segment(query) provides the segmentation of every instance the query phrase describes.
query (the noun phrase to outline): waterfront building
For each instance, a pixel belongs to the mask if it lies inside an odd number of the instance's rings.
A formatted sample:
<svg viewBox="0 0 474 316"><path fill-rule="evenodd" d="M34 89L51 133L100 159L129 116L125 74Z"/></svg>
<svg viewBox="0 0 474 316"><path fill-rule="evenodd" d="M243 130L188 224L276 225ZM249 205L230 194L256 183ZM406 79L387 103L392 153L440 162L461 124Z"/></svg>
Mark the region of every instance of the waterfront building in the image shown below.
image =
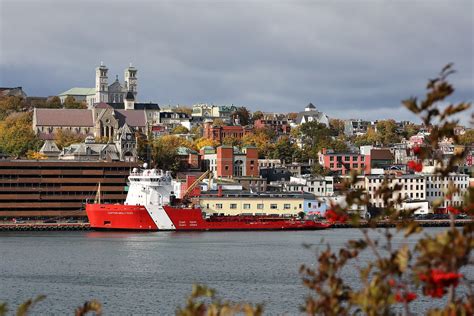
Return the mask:
<svg viewBox="0 0 474 316"><path fill-rule="evenodd" d="M203 211L210 214L215 213L229 215L237 215L241 214L256 215L268 215L297 216L301 211L305 213L316 210L313 208L319 204L312 194L302 193L245 193L238 191L236 192L229 192L221 193L221 195L217 192L202 195L200 199L200 204Z"/></svg>
<svg viewBox="0 0 474 316"><path fill-rule="evenodd" d="M460 207L464 206L464 198L470 185L469 180L469 176L465 174L454 174L454 173L444 177L430 173L430 171L435 167L425 167L424 172L426 179L427 186L426 191L426 197L432 207L434 202L443 200L439 207L441 209L445 209L449 206ZM454 186L460 192L453 193L449 200L446 196L449 189L450 185Z"/></svg>
<svg viewBox="0 0 474 316"><path fill-rule="evenodd" d="M87 201L93 201L96 195L99 183L101 184L101 202L106 203L123 203L126 197L127 179L131 169L139 165L131 162L92 162L28 160L0 160L0 218L22 217L27 218L58 217L85 217L84 205Z"/></svg>
<svg viewBox="0 0 474 316"><path fill-rule="evenodd" d="M367 175L365 178L365 186L369 199L370 206L378 208L383 208L387 206L381 196L377 195L376 192L383 184L386 180L390 188L394 189L396 185L400 185L400 190L393 192L390 200L394 201L399 198L405 199L413 201L413 200L422 201L426 200L426 178L422 175L419 174L415 175L406 174L406 175L395 176L391 175Z"/></svg>

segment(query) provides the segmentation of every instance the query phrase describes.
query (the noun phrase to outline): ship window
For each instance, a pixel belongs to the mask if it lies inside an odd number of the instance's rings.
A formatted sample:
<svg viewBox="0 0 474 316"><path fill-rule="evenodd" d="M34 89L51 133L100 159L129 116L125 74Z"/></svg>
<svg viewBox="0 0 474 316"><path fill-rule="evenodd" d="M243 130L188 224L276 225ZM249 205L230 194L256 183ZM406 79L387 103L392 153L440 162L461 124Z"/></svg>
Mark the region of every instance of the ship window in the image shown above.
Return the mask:
<svg viewBox="0 0 474 316"><path fill-rule="evenodd" d="M270 209L277 209L277 204L270 204Z"/></svg>
<svg viewBox="0 0 474 316"><path fill-rule="evenodd" d="M236 209L237 208L237 204L233 203L231 204L230 205L230 209Z"/></svg>
<svg viewBox="0 0 474 316"><path fill-rule="evenodd" d="M291 208L290 204L284 204L284 209L290 209Z"/></svg>
<svg viewBox="0 0 474 316"><path fill-rule="evenodd" d="M222 204L216 204L216 209L222 209Z"/></svg>
<svg viewBox="0 0 474 316"><path fill-rule="evenodd" d="M264 208L264 204L257 204L257 209L263 209Z"/></svg>
<svg viewBox="0 0 474 316"><path fill-rule="evenodd" d="M250 204L244 204L243 207L245 209L250 209Z"/></svg>

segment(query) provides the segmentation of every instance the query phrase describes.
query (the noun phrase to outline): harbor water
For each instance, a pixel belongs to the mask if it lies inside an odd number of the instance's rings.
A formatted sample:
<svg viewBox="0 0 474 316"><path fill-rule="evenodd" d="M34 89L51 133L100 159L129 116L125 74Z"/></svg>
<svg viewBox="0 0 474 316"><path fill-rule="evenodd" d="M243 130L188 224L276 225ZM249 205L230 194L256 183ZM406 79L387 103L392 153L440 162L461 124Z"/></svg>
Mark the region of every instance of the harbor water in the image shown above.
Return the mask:
<svg viewBox="0 0 474 316"><path fill-rule="evenodd" d="M149 233L80 231L64 232L0 232L0 301L6 301L11 308L30 298L43 294L48 297L33 308L33 315L56 314L72 314L76 307L91 299L98 299L103 305L105 315L173 315L177 306L183 306L194 283L204 284L216 289L219 296L234 301L263 302L267 315L298 314L308 292L302 285L298 270L302 263L314 267L316 250L328 243L335 248L341 247L347 240L362 237L358 229L329 229L322 231L253 232L208 232L192 233L158 232ZM363 264L372 256L367 252L345 272L345 279L354 287L359 286L355 267ZM433 301L422 297L413 305L417 312L423 312ZM444 228L427 228L427 232L436 233ZM401 236L394 239L394 244L405 242ZM418 237L413 237L407 242L413 246ZM312 245L312 250L303 245Z"/></svg>

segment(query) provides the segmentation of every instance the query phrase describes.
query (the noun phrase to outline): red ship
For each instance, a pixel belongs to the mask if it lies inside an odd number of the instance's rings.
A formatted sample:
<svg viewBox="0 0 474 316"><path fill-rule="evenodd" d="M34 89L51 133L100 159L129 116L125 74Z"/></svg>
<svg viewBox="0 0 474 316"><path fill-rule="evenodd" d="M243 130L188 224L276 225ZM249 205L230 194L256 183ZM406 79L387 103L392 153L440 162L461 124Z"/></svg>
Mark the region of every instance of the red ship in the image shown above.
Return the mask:
<svg viewBox="0 0 474 316"><path fill-rule="evenodd" d="M173 193L172 179L170 173L154 170L145 170L141 172L134 170L130 176L130 189L124 204L100 204L100 188L98 194L99 203L86 205L86 210L91 227L95 229L122 230L137 230L150 231L163 230L186 231L215 231L238 230L315 230L328 228L330 224L312 220L293 217L288 218L279 216L251 215L220 215L214 214L210 215L202 212L200 208L176 206L183 201L176 200Z"/></svg>

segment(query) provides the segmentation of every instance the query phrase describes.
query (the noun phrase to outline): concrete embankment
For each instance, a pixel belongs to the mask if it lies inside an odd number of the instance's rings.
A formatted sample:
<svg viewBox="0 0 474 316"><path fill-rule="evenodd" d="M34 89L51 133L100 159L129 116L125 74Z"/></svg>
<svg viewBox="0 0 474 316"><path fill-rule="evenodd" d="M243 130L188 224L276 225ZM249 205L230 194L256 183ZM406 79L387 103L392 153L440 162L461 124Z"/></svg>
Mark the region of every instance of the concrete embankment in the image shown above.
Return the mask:
<svg viewBox="0 0 474 316"><path fill-rule="evenodd" d="M71 231L90 230L90 226L89 223L0 223L0 231Z"/></svg>

